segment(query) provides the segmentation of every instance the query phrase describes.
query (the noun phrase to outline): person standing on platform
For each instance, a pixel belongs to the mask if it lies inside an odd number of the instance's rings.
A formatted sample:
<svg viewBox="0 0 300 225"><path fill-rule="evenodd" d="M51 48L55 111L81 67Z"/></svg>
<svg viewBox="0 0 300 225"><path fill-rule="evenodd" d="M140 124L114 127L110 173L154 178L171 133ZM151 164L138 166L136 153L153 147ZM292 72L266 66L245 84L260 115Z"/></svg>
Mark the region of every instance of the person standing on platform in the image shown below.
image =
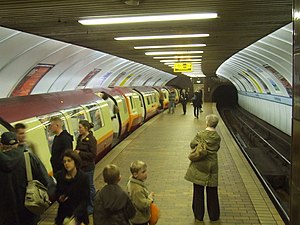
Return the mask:
<svg viewBox="0 0 300 225"><path fill-rule="evenodd" d="M64 169L63 165L62 158L63 155L66 150L72 150L73 148L73 136L69 134L66 130L63 130L63 122L61 118L57 117L53 117L50 121L50 129L55 135L52 145L51 149L51 153L52 155L50 160L53 170L53 175L55 175L58 171Z"/></svg>
<svg viewBox="0 0 300 225"><path fill-rule="evenodd" d="M34 154L36 153L34 145L26 140L26 128L25 124L21 123L16 123L14 127L18 142L19 147L20 146L24 146L24 148L30 152L34 153Z"/></svg>
<svg viewBox="0 0 300 225"><path fill-rule="evenodd" d="M61 225L65 224L66 220L71 220L73 217L76 221L76 224L82 224L86 225L89 224L88 212L87 211L87 206L89 199L89 184L88 177L85 173L80 170L80 166L81 160L78 154L71 150L67 150L63 155L63 159L64 169L59 171L56 175L57 184L56 195L57 200L59 204L55 221L55 225Z"/></svg>
<svg viewBox="0 0 300 225"><path fill-rule="evenodd" d="M0 191L1 195L0 206L0 225L36 225L38 221L39 216L33 214L25 208L25 197L27 182L26 170L24 153L26 150L23 146L19 146L15 132L5 132L1 135L0 152ZM52 178L48 174L42 162L33 154L29 153L30 157L30 161L33 179L41 182L48 190L48 195L53 196L55 191L55 184Z"/></svg>
<svg viewBox="0 0 300 225"><path fill-rule="evenodd" d="M125 193L118 184L121 178L119 167L113 164L108 164L103 170L103 174L104 182L108 184L104 186L101 191L97 192L95 199L94 206L94 212L93 217L94 225L131 225L129 220L135 215L136 211L126 192Z"/></svg>
<svg viewBox="0 0 300 225"><path fill-rule="evenodd" d="M192 101L194 109L194 115L198 120L199 116L199 111L202 112L201 107L202 109L202 90L199 89L199 90L195 92L193 98L192 96Z"/></svg>
<svg viewBox="0 0 300 225"><path fill-rule="evenodd" d="M162 90L159 91L159 96L160 110L163 111L164 107L164 103L163 105L164 101L164 94Z"/></svg>
<svg viewBox="0 0 300 225"><path fill-rule="evenodd" d="M186 113L186 107L188 99L188 95L185 90L186 89L183 89L180 96L180 101L182 105L183 111L184 116Z"/></svg>
<svg viewBox="0 0 300 225"><path fill-rule="evenodd" d="M190 146L192 149L196 147L200 140L205 140L207 147L208 154L204 158L199 161L191 162L187 171L184 178L188 181L193 182L193 200L192 207L194 215L196 221L203 221L204 213L205 209L204 204L204 189L206 189L206 198L208 213L209 217L211 221L215 221L219 219L220 214L220 210L218 196L218 160L217 153L220 147L220 143L221 139L216 130L217 125L219 120L217 116L213 114L206 116L206 129L197 133L194 139L191 141Z"/></svg>
<svg viewBox="0 0 300 225"><path fill-rule="evenodd" d="M176 95L174 90L171 90L169 96L169 100L168 113L172 113L173 115L175 108L175 99Z"/></svg>
<svg viewBox="0 0 300 225"><path fill-rule="evenodd" d="M96 193L94 183L94 177L95 163L97 148L97 143L96 139L93 135L93 133L91 130L94 126L94 125L86 120L80 120L79 123L79 131L80 135L77 139L77 143L75 151L78 153L82 160L82 164L81 168L83 172L87 175L89 179L89 183L90 197L88 205L88 213L89 215L93 214L93 209L95 193Z"/></svg>
<svg viewBox="0 0 300 225"><path fill-rule="evenodd" d="M132 175L129 179L127 186L128 191L130 198L136 209L136 213L135 215L131 220L132 224L135 225L148 225L149 220L151 215L150 214L150 205L153 201L154 194L153 192L149 192L144 182L147 178L147 166L144 162L140 161L136 161L132 163L131 162L130 170Z"/></svg>

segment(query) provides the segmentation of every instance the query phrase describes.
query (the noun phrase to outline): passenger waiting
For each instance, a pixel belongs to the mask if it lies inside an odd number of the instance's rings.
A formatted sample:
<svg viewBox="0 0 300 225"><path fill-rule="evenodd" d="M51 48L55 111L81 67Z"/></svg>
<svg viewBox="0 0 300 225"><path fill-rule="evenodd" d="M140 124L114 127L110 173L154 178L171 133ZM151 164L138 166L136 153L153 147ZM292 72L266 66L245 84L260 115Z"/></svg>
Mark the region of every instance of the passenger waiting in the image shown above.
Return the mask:
<svg viewBox="0 0 300 225"><path fill-rule="evenodd" d="M88 175L89 181L90 199L88 205L88 215L93 214L93 204L96 191L95 192L94 181L94 177L95 163L97 147L97 142L91 130L94 126L91 122L90 124L87 120L80 120L79 123L79 131L80 135L77 139L77 143L75 151L76 152L78 153L82 160L82 164L81 169Z"/></svg>
<svg viewBox="0 0 300 225"><path fill-rule="evenodd" d="M81 159L77 153L71 150L64 152L63 161L64 169L60 171L56 174L57 186L56 195L59 205L55 222L56 225L61 225L66 224L66 220L76 220L76 224L82 224L86 225L89 224L88 212L87 211L87 206L89 199L89 184L88 177L85 173L80 170Z"/></svg>
<svg viewBox="0 0 300 225"><path fill-rule="evenodd" d="M136 161L132 163L131 162L130 170L132 175L130 177L127 186L128 191L130 198L136 209L136 214L131 220L132 224L135 225L147 225L149 224L150 216L151 216L150 211L150 206L153 201L154 194L153 192L149 192L144 182L147 178L147 166L144 162L140 161Z"/></svg>
<svg viewBox="0 0 300 225"><path fill-rule="evenodd" d="M203 221L205 207L204 206L204 190L206 187L206 192L207 206L209 217L211 221L215 221L219 219L220 214L220 210L218 196L218 160L217 153L220 147L220 143L221 139L216 130L215 129L217 125L219 120L217 116L213 114L206 116L206 128L204 131L198 132L193 140L191 141L190 146L192 149L196 147L200 141L200 140L204 140L207 146L208 153L204 158L199 161L191 162L185 176L185 179L193 183L193 200L192 207L194 215L196 221Z"/></svg>
<svg viewBox="0 0 300 225"><path fill-rule="evenodd" d="M1 135L0 152L0 191L1 195L0 206L0 225L36 225L39 218L25 208L25 197L27 182L25 161L24 154L25 149L24 146L18 146L16 134L12 132L5 132ZM55 184L52 178L48 176L46 169L42 163L35 155L30 153L30 162L33 178L33 179L41 182L44 186L48 188L48 194L53 196L55 189Z"/></svg>
<svg viewBox="0 0 300 225"><path fill-rule="evenodd" d="M57 117L53 117L50 121L50 129L55 135L51 148L51 157L50 161L53 169L53 174L55 175L58 171L63 169L62 157L65 151L69 149L73 149L73 136L69 134L66 130L63 130L63 122L61 118Z"/></svg>
<svg viewBox="0 0 300 225"><path fill-rule="evenodd" d="M24 148L30 152L34 153L35 155L36 151L36 150L33 144L33 143L27 141L26 138L26 128L25 124L21 123L16 123L14 127L18 142L19 147L20 146L24 146Z"/></svg>
<svg viewBox="0 0 300 225"><path fill-rule="evenodd" d="M108 164L103 170L103 177L106 184L102 189L102 190L98 192L95 198L94 207L94 218L93 216L94 225L131 225L129 219L133 218L136 211L128 196L126 192L124 192L118 184L121 178L120 172L118 166L112 164Z"/></svg>

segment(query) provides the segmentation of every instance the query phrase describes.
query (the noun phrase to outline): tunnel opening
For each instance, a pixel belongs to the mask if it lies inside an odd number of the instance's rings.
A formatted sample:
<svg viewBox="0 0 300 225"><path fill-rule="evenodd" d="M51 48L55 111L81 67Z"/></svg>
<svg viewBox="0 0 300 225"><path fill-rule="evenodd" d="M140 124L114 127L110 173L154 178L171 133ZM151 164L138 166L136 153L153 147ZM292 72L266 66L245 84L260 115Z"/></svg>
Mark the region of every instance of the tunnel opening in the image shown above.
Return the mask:
<svg viewBox="0 0 300 225"><path fill-rule="evenodd" d="M212 96L212 101L215 102L216 102L217 107L233 107L237 105L238 103L238 96L237 89L232 85L223 85L216 88Z"/></svg>

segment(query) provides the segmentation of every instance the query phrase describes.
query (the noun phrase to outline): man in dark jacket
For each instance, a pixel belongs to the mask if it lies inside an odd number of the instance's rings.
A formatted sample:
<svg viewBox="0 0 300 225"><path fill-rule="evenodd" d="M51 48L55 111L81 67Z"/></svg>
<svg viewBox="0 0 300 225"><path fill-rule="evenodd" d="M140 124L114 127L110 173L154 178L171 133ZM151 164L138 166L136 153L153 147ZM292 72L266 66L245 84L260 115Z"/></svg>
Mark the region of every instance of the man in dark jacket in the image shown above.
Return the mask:
<svg viewBox="0 0 300 225"><path fill-rule="evenodd" d="M55 135L52 146L51 151L52 155L50 160L53 170L53 174L55 175L58 171L63 169L63 166L62 157L66 150L73 150L73 145L72 140L73 142L73 136L69 134L66 130L63 130L63 121L58 117L53 117L51 120L50 129Z"/></svg>
<svg viewBox="0 0 300 225"><path fill-rule="evenodd" d="M0 225L36 225L38 221L38 217L27 210L24 205L27 182L24 152L25 148L18 145L17 136L12 132L6 132L1 135L0 167L0 191L1 195L0 206ZM49 177L45 168L39 159L34 155L30 153L30 159L32 171L33 179L38 180L48 188L49 195L54 194L55 190L55 185L53 179Z"/></svg>
<svg viewBox="0 0 300 225"><path fill-rule="evenodd" d="M94 207L94 225L131 225L129 219L133 218L136 212L135 208L131 202L128 195L121 188L118 184L121 178L119 169L115 164L111 164L104 167L103 173L104 181L108 184L103 187L101 191L98 192L95 198Z"/></svg>

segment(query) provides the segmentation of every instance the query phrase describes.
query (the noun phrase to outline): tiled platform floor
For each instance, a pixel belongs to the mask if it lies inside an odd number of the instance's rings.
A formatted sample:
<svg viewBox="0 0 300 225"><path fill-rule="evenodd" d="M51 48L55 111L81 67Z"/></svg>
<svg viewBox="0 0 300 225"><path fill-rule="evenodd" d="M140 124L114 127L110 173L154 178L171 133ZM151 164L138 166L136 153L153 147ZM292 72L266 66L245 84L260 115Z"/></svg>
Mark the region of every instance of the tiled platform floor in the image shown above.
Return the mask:
<svg viewBox="0 0 300 225"><path fill-rule="evenodd" d="M127 180L130 174L129 170L129 166L131 162L138 159L145 161L148 165L148 180L146 181L150 190L155 192L155 201L161 209L161 217L157 225L191 225L195 224L234 225L259 225L284 224L269 198L249 165L228 132L222 120L218 127L218 131L222 139L221 146L219 153L219 193L221 212L220 220L215 222L210 222L207 213L204 218L204 222L194 222L193 214L191 209L192 191L192 184L183 179L186 170L189 164L187 157L189 149L189 143L194 136L197 130L205 127L204 117L208 114L213 113L217 113L214 104L206 103L199 119L195 119L192 112L193 108L189 104L187 115L183 115L181 105L177 106L174 114L168 114L167 111L157 116L145 124L121 143L97 165L95 175L95 183L98 190L104 185L101 173L104 166L109 163L117 164L121 168L122 178L120 185L125 189ZM54 204L42 217L40 225L44 225L53 224L57 206Z"/></svg>

